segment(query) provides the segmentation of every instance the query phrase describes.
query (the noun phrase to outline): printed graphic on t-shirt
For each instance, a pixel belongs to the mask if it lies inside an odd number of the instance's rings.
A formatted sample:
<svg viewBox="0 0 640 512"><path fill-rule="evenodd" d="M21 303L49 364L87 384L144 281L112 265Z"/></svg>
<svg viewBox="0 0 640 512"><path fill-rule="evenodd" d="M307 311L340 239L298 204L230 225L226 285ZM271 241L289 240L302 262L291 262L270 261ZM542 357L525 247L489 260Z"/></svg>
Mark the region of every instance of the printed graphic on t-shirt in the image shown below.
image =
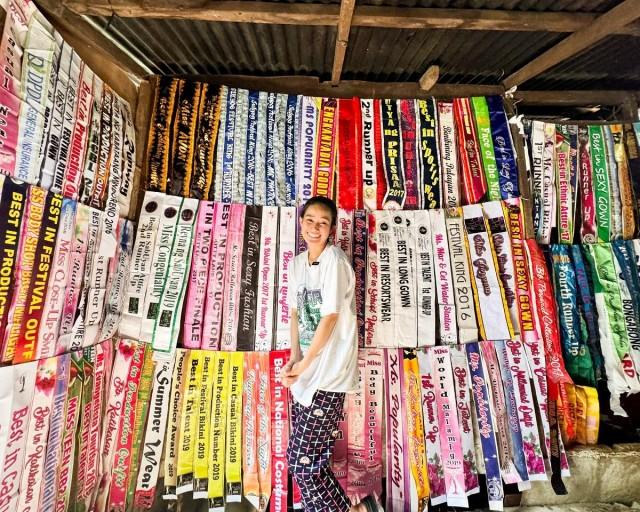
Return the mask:
<svg viewBox="0 0 640 512"><path fill-rule="evenodd" d="M299 326L299 340L300 346L303 352L310 346L315 332L320 320L320 307L322 303L321 289L309 289L302 286L298 289L297 296L297 306Z"/></svg>

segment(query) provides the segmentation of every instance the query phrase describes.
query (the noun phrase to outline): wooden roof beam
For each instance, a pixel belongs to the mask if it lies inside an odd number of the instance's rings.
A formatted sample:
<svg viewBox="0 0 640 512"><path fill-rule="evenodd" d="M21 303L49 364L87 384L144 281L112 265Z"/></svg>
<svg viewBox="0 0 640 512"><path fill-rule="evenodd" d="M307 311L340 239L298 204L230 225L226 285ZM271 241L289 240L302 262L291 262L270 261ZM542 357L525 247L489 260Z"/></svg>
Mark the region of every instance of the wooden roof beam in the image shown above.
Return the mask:
<svg viewBox="0 0 640 512"><path fill-rule="evenodd" d="M355 0L341 0L340 13L337 29L336 42L335 48L331 83L336 86L339 83L344 63L352 21L355 5Z"/></svg>
<svg viewBox="0 0 640 512"><path fill-rule="evenodd" d="M340 22L341 8L336 5L285 3L227 0L210 1L203 3L199 0L183 0L177 3L166 0L154 0L142 2L138 0L120 0L113 2L106 0L48 0L52 3L57 2L78 14L94 16L109 16L113 14L125 18L183 19L207 21L277 24L336 26ZM360 6L355 7L351 26L378 28L417 29L442 29L551 32L570 33L588 27L598 16L587 13L505 11L478 9L398 8L394 7ZM640 36L640 24L621 28L615 33Z"/></svg>
<svg viewBox="0 0 640 512"><path fill-rule="evenodd" d="M640 0L625 0L611 10L595 19L591 24L575 32L510 75L502 82L507 90L519 85L577 54L636 20L640 17Z"/></svg>

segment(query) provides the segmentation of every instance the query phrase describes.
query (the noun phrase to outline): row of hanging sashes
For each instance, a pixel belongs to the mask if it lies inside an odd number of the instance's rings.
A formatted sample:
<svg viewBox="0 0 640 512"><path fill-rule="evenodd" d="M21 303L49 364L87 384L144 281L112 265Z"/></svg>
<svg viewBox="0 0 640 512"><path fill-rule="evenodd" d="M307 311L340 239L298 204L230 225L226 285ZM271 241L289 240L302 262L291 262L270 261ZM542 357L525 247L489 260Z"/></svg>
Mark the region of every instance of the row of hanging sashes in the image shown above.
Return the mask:
<svg viewBox="0 0 640 512"><path fill-rule="evenodd" d="M162 77L157 84L155 107L150 125L147 166L147 189L187 197L245 204L288 206L301 204L314 195L333 197L339 206L348 209L366 208L370 210L386 208L430 209L519 196L518 173L510 131L501 97L456 98L452 101L420 100L388 100L319 98L253 91Z"/></svg>
<svg viewBox="0 0 640 512"><path fill-rule="evenodd" d="M134 227L131 222L119 217L117 209L100 210L35 186L31 186L0 174L0 340L2 363L20 363L48 357L91 345L114 336L118 329L133 246ZM119 198L109 195L110 202Z"/></svg>
<svg viewBox="0 0 640 512"><path fill-rule="evenodd" d="M3 65L0 71L0 173L7 175L102 210L115 211L115 215L128 216L135 168L135 129L129 105L95 74L46 19L31 0L9 0L0 49Z"/></svg>
<svg viewBox="0 0 640 512"><path fill-rule="evenodd" d="M525 143L529 160L535 236L540 243L547 244L556 241L563 244L571 244L577 240L584 243L607 242L617 239L632 239L637 231L637 201L640 197L640 123L626 124L571 126L524 120Z"/></svg>
<svg viewBox="0 0 640 512"><path fill-rule="evenodd" d="M126 340L108 341L68 354L0 369L0 480L2 484L0 503L7 510L57 509L110 510L151 509L161 484L163 499L171 501L188 492L196 499L209 499L209 510L224 510L224 506L246 497L258 510L287 511L287 500L300 503L299 493L287 476L286 449L290 428L289 395L280 380L280 371L286 360L288 351L256 352L220 352L179 349L168 357L155 353L148 344ZM375 491L379 496L386 478L387 510L421 511L428 501L466 507L468 496L480 491L478 473L485 474L491 510L502 509L503 481L527 490L531 481L551 479L557 489L562 487L561 476L569 476L566 455L555 423L548 421L548 411L538 392L545 379L535 379L531 388L524 348L518 341L486 342L412 350L392 349L362 349L359 354L360 391L347 397L333 459L333 470L350 497L356 500ZM598 401L590 388L574 387L572 415L560 418L562 430L592 444L597 439Z"/></svg>

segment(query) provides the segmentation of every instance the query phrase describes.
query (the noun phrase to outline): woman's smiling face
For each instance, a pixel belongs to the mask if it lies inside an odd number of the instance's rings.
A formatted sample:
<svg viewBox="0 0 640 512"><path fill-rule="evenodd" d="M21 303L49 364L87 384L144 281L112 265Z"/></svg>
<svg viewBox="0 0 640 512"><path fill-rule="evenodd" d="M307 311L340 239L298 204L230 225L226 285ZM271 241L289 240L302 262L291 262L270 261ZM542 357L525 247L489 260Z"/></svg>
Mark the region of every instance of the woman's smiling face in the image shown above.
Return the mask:
<svg viewBox="0 0 640 512"><path fill-rule="evenodd" d="M330 235L333 231L331 210L321 205L313 204L307 208L302 218L300 218L300 225L303 238L309 248L324 248Z"/></svg>

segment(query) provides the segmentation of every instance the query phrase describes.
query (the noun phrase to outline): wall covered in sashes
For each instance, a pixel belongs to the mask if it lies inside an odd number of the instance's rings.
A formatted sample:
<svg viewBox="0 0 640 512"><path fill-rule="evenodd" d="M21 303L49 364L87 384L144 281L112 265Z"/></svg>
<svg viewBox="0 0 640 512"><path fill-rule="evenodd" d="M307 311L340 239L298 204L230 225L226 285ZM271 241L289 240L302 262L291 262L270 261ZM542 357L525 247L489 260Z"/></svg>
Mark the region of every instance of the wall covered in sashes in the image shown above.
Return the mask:
<svg viewBox="0 0 640 512"><path fill-rule="evenodd" d="M354 501L372 492L382 495L388 511L422 510L428 502L464 508L475 495L485 492L491 510L502 510L506 483L526 491L533 481L547 480L559 495L570 472L566 450L571 444L597 444L600 405L624 416L621 396L639 391L640 245L636 239L639 125L569 126L530 121L510 125L500 97L402 100L316 98L245 90L169 78L158 79L146 153L146 190L135 225L123 218L130 213L136 138L129 106L91 71L30 2L11 1L0 47L6 62L0 94L3 120L0 187L0 330L3 366L0 371L0 510L149 510L184 506L187 497L212 511L243 501L260 510L280 511L300 504L299 493L288 477L285 451L289 434L289 397L278 376L288 356L291 261L305 246L296 229L299 209L313 194L333 197L339 206L335 240L354 264L361 390L347 398L333 460L336 475ZM598 384L608 387L608 404L598 397Z"/></svg>

